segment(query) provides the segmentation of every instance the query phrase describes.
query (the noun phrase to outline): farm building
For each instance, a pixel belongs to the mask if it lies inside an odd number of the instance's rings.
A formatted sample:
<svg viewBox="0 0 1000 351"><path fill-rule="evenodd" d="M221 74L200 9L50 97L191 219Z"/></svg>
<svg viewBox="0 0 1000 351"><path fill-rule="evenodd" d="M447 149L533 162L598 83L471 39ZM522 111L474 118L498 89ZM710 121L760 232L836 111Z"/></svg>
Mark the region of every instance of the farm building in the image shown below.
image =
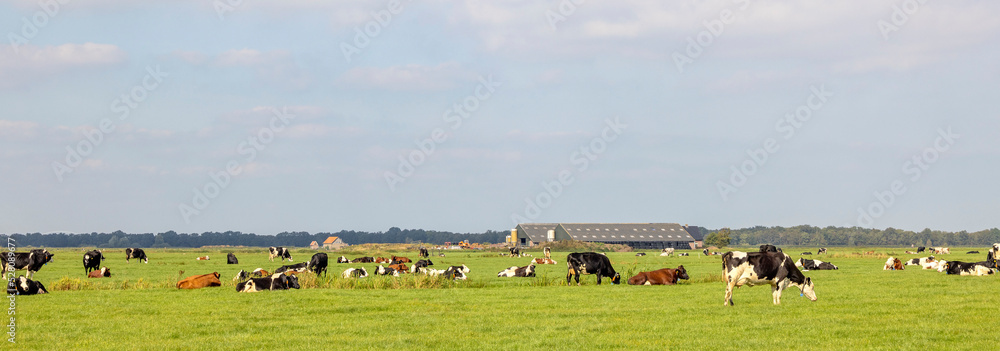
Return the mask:
<svg viewBox="0 0 1000 351"><path fill-rule="evenodd" d="M689 227L674 223L522 223L511 231L511 235L508 239L508 243L524 246L538 245L547 241L571 240L629 245L635 249L657 249L670 248L691 249L697 240L687 231Z"/></svg>
<svg viewBox="0 0 1000 351"><path fill-rule="evenodd" d="M310 248L311 249L316 250L320 248L319 243L318 245L317 241L312 241L309 246Z"/></svg>
<svg viewBox="0 0 1000 351"><path fill-rule="evenodd" d="M344 240L338 237L332 236L326 239L323 243L323 248L331 250L339 249L343 247L350 246L346 243L342 241Z"/></svg>

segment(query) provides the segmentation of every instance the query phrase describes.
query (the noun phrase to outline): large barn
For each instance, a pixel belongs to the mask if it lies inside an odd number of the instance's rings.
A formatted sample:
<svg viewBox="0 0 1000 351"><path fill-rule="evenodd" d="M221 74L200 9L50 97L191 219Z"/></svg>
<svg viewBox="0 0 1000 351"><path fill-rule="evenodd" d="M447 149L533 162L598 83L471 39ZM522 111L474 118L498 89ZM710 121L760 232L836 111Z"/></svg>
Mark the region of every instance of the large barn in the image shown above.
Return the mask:
<svg viewBox="0 0 1000 351"><path fill-rule="evenodd" d="M511 231L511 235L508 239L508 243L523 246L530 246L539 245L548 241L571 240L628 245L635 249L660 249L667 248L692 249L696 240L689 232L689 227L674 223L522 223Z"/></svg>

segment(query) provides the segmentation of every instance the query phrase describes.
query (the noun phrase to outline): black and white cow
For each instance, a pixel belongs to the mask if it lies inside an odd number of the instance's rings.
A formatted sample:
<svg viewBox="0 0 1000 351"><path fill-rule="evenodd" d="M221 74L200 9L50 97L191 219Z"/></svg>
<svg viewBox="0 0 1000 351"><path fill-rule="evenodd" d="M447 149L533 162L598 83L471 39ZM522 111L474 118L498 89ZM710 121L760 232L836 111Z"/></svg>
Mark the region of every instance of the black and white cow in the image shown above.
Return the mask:
<svg viewBox="0 0 1000 351"><path fill-rule="evenodd" d="M8 295L26 295L44 294L49 293L41 282L31 280L23 276L19 276L8 283L7 291Z"/></svg>
<svg viewBox="0 0 1000 351"><path fill-rule="evenodd" d="M376 267L375 274L378 275L390 275L398 277L399 276L399 272L393 268L385 267L380 264L380 265Z"/></svg>
<svg viewBox="0 0 1000 351"><path fill-rule="evenodd" d="M998 264L998 260L1000 260L1000 243L994 243L991 248L988 252L986 261L990 263L990 268L996 269L1000 269L1000 264Z"/></svg>
<svg viewBox="0 0 1000 351"><path fill-rule="evenodd" d="M535 277L535 266L533 262L527 266L521 267L513 266L498 273L497 277Z"/></svg>
<svg viewBox="0 0 1000 351"><path fill-rule="evenodd" d="M317 253L313 255L308 264L308 269L318 275L326 275L328 264L328 255L325 253Z"/></svg>
<svg viewBox="0 0 1000 351"><path fill-rule="evenodd" d="M299 273L305 272L308 268L308 263L306 262L295 264L282 266L275 270L274 274L287 272L292 271Z"/></svg>
<svg viewBox="0 0 1000 351"><path fill-rule="evenodd" d="M275 274L269 277L259 278L252 278L246 281L237 284L235 289L239 292L258 292L268 290L277 290L300 289L300 286L297 277L293 275L279 274Z"/></svg>
<svg viewBox="0 0 1000 351"><path fill-rule="evenodd" d="M817 255L822 254L828 253L827 252L827 248L819 248L817 252Z"/></svg>
<svg viewBox="0 0 1000 351"><path fill-rule="evenodd" d="M510 249L509 247L510 256L513 257L519 257L521 256L521 252L519 247L511 247Z"/></svg>
<svg viewBox="0 0 1000 351"><path fill-rule="evenodd" d="M944 264L943 268L946 274L952 275L973 276L981 276L994 274L994 271L988 267L989 263L985 262L968 263L956 261L948 261Z"/></svg>
<svg viewBox="0 0 1000 351"><path fill-rule="evenodd" d="M337 263L350 263L350 260L348 259L344 256L341 256L337 258Z"/></svg>
<svg viewBox="0 0 1000 351"><path fill-rule="evenodd" d="M707 248L702 251L702 253L706 256L710 256L710 252Z"/></svg>
<svg viewBox="0 0 1000 351"><path fill-rule="evenodd" d="M800 258L795 264L799 267L805 270L838 270L839 268L831 263L818 260Z"/></svg>
<svg viewBox="0 0 1000 351"><path fill-rule="evenodd" d="M462 266L451 266L445 270L443 274L446 279L459 280L467 280L466 274L471 270L467 266L463 264Z"/></svg>
<svg viewBox="0 0 1000 351"><path fill-rule="evenodd" d="M234 253L230 252L227 256L227 264L238 264L238 260Z"/></svg>
<svg viewBox="0 0 1000 351"><path fill-rule="evenodd" d="M126 248L125 250L127 263L129 263L131 258L138 259L143 261L148 264L148 259L143 249L135 248Z"/></svg>
<svg viewBox="0 0 1000 351"><path fill-rule="evenodd" d="M919 258L915 258L905 261L904 265L917 265L924 266L928 263L934 262L935 260L934 256L929 256L927 257Z"/></svg>
<svg viewBox="0 0 1000 351"><path fill-rule="evenodd" d="M764 244L759 246L759 252L778 252L778 250L776 246L769 244Z"/></svg>
<svg viewBox="0 0 1000 351"><path fill-rule="evenodd" d="M646 256L646 253L640 252L638 254L637 252L635 256L639 257L644 256Z"/></svg>
<svg viewBox="0 0 1000 351"><path fill-rule="evenodd" d="M678 253L678 256L689 256L689 253Z"/></svg>
<svg viewBox="0 0 1000 351"><path fill-rule="evenodd" d="M14 270L27 270L26 274L28 279L32 278L34 273L41 269L45 265L51 261L54 254L50 253L45 249L34 249L28 252L14 252Z"/></svg>
<svg viewBox="0 0 1000 351"><path fill-rule="evenodd" d="M233 281L237 281L241 282L246 280L250 278L250 277L249 273L244 270L240 270L234 278Z"/></svg>
<svg viewBox="0 0 1000 351"><path fill-rule="evenodd" d="M916 251L917 253L921 253L925 251L926 247L924 247L920 246L922 247L918 247Z"/></svg>
<svg viewBox="0 0 1000 351"><path fill-rule="evenodd" d="M616 272L607 256L593 252L587 252L583 253L572 253L567 256L568 271L566 278L568 285L573 277L580 286L580 274L593 274L597 276L597 284L600 285L603 277L611 278L611 284L620 284L620 275Z"/></svg>
<svg viewBox="0 0 1000 351"><path fill-rule="evenodd" d="M812 255L812 252L802 252L801 255Z"/></svg>
<svg viewBox="0 0 1000 351"><path fill-rule="evenodd" d="M419 247L418 257L422 257L425 258L429 257L429 251L425 248L421 247L420 249Z"/></svg>
<svg viewBox="0 0 1000 351"><path fill-rule="evenodd" d="M288 249L283 247L269 247L269 258L272 262L275 257L279 257L279 261L282 261L287 258L289 262L292 262L292 257Z"/></svg>
<svg viewBox="0 0 1000 351"><path fill-rule="evenodd" d="M95 270L99 270L104 257L101 251L97 250L93 250L84 254L83 259L83 265L85 269L85 273Z"/></svg>
<svg viewBox="0 0 1000 351"><path fill-rule="evenodd" d="M359 268L349 268L342 273L342 277L346 279L349 278L363 278L368 276L368 274L364 267Z"/></svg>
<svg viewBox="0 0 1000 351"><path fill-rule="evenodd" d="M799 288L801 293L813 301L817 300L814 289L814 285L810 278L804 276L788 255L781 253L763 252L753 252L749 253L737 251L726 252L722 257L725 277L727 285L724 305L733 305L732 296L734 289L744 285L750 286L766 284L772 286L772 300L775 305L780 304L781 293L789 286L795 286Z"/></svg>

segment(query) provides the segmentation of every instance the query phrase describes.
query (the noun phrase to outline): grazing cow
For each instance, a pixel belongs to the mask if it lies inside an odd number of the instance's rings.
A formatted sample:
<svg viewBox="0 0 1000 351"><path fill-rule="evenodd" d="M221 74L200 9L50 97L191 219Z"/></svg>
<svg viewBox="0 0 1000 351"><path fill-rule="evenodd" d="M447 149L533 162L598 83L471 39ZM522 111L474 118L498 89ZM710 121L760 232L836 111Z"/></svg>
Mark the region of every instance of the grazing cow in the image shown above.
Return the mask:
<svg viewBox="0 0 1000 351"><path fill-rule="evenodd" d="M637 252L635 256L639 257L644 256L646 256L646 253L640 252L638 254Z"/></svg>
<svg viewBox="0 0 1000 351"><path fill-rule="evenodd" d="M269 277L257 278L252 278L246 281L236 284L236 292L255 292L277 290L300 289L300 286L297 277L293 275L279 274L275 274Z"/></svg>
<svg viewBox="0 0 1000 351"><path fill-rule="evenodd" d="M628 280L628 285L675 285L679 279L689 279L685 268L681 265L674 269L667 268L648 272L641 272L634 276Z"/></svg>
<svg viewBox="0 0 1000 351"><path fill-rule="evenodd" d="M143 249L135 248L126 248L125 250L127 263L129 263L131 258L142 260L148 264L148 259Z"/></svg>
<svg viewBox="0 0 1000 351"><path fill-rule="evenodd" d="M392 268L387 267L383 267L381 264L376 268L375 273L377 275L390 275L398 277L400 272Z"/></svg>
<svg viewBox="0 0 1000 351"><path fill-rule="evenodd" d="M808 260L801 257L795 264L796 266L801 268L805 270L838 270L838 267L828 262L824 262L819 260Z"/></svg>
<svg viewBox="0 0 1000 351"><path fill-rule="evenodd" d="M778 250L776 246L769 244L764 244L759 246L759 252L778 252Z"/></svg>
<svg viewBox="0 0 1000 351"><path fill-rule="evenodd" d="M419 247L418 257L427 258L429 257L429 251L425 248L421 247L420 249Z"/></svg>
<svg viewBox="0 0 1000 351"><path fill-rule="evenodd" d="M884 266L883 270L902 270L905 268L904 267L902 263L898 258L890 257L889 257L886 262Z"/></svg>
<svg viewBox="0 0 1000 351"><path fill-rule="evenodd" d="M206 287L213 287L222 285L219 279L220 275L217 271L212 273L201 275L192 276L185 278L177 283L177 289L198 289Z"/></svg>
<svg viewBox="0 0 1000 351"><path fill-rule="evenodd" d="M234 253L230 252L227 256L227 264L238 264L238 260Z"/></svg>
<svg viewBox="0 0 1000 351"><path fill-rule="evenodd" d="M287 258L289 262L292 262L292 257L288 249L283 247L269 247L269 260L273 262L273 258L278 257L280 262L282 261Z"/></svg>
<svg viewBox="0 0 1000 351"><path fill-rule="evenodd" d="M34 249L28 252L15 252L13 259L14 270L26 270L26 278L30 280L33 276L33 274L39 270L45 265L52 260L54 254L50 253L45 249ZM9 251L5 261L9 263Z"/></svg>
<svg viewBox="0 0 1000 351"><path fill-rule="evenodd" d="M341 256L337 259L337 263L350 263L350 262L345 256Z"/></svg>
<svg viewBox="0 0 1000 351"><path fill-rule="evenodd" d="M47 290L41 282L29 279L22 275L9 281L7 285L8 286L7 291L8 295L25 295L48 294Z"/></svg>
<svg viewBox="0 0 1000 351"><path fill-rule="evenodd" d="M724 305L733 305L732 295L734 289L746 285L750 286L766 284L772 286L772 302L776 305L780 304L781 292L790 286L798 287L803 295L813 301L817 299L814 289L814 284L809 277L805 277L795 265L790 257L784 253L764 252L753 252L749 253L737 251L733 251L725 253L722 258L727 286L725 296Z"/></svg>
<svg viewBox="0 0 1000 351"><path fill-rule="evenodd" d="M550 247L545 247L544 246L543 251L544 258L549 259L551 259L551 251Z"/></svg>
<svg viewBox="0 0 1000 351"><path fill-rule="evenodd" d="M536 264L556 264L557 262L551 259L547 258L534 258L533 261Z"/></svg>
<svg viewBox="0 0 1000 351"><path fill-rule="evenodd" d="M812 252L802 252L801 255L812 255Z"/></svg>
<svg viewBox="0 0 1000 351"><path fill-rule="evenodd" d="M386 263L390 263L391 261L390 259L382 257L377 257L374 262L375 263L379 264Z"/></svg>
<svg viewBox="0 0 1000 351"><path fill-rule="evenodd" d="M678 256L689 256L689 253L678 253Z"/></svg>
<svg viewBox="0 0 1000 351"><path fill-rule="evenodd" d="M600 285L603 277L611 278L611 284L620 284L620 276L613 268L610 261L606 255L593 252L588 252L584 253L572 253L567 256L568 271L566 278L568 285L573 277L580 286L580 274L593 274L597 276L597 284Z"/></svg>
<svg viewBox="0 0 1000 351"><path fill-rule="evenodd" d="M534 261L527 266L521 267L513 266L498 273L497 277L535 277L535 268Z"/></svg>
<svg viewBox="0 0 1000 351"><path fill-rule="evenodd" d="M359 268L349 268L342 273L342 277L346 279L349 278L363 278L368 276L368 274L364 267Z"/></svg>
<svg viewBox="0 0 1000 351"><path fill-rule="evenodd" d="M950 252L949 248L943 247L932 247L934 248L930 248L933 250L934 254L950 254Z"/></svg>
<svg viewBox="0 0 1000 351"><path fill-rule="evenodd" d="M661 250L661 252L660 256L669 256L674 253L675 249L673 248L665 248Z"/></svg>
<svg viewBox="0 0 1000 351"><path fill-rule="evenodd" d="M256 268L251 274L252 277L263 277L270 276L273 275L269 272L261 268Z"/></svg>
<svg viewBox="0 0 1000 351"><path fill-rule="evenodd" d="M906 261L904 265L918 265L923 266L927 263L934 262L935 260L934 256L930 256L928 257L918 258L914 258Z"/></svg>
<svg viewBox="0 0 1000 351"><path fill-rule="evenodd" d="M920 247L918 247L916 252L919 253L924 252L926 248L922 246Z"/></svg>
<svg viewBox="0 0 1000 351"><path fill-rule="evenodd" d="M988 262L982 262L970 263L955 261L948 261L943 265L943 269L948 275L977 276L981 276L994 274L994 271L988 267Z"/></svg>
<svg viewBox="0 0 1000 351"><path fill-rule="evenodd" d="M97 250L93 250L86 253L83 257L83 265L85 269L85 273L88 273L94 270L99 270L104 257L101 251Z"/></svg>
<svg viewBox="0 0 1000 351"><path fill-rule="evenodd" d="M294 272L298 273L305 272L308 268L308 262L302 262L302 263L290 265L285 265L280 267L274 271L275 274L282 273L290 272Z"/></svg>
<svg viewBox="0 0 1000 351"><path fill-rule="evenodd" d="M391 256L391 260L390 263L410 263L412 262L409 258L403 257Z"/></svg>
<svg viewBox="0 0 1000 351"><path fill-rule="evenodd" d="M233 281L244 281L250 278L249 273L244 270L241 270L233 279Z"/></svg>
<svg viewBox="0 0 1000 351"><path fill-rule="evenodd" d="M404 272L411 271L410 267L407 266L403 263L399 263L395 264L391 264L386 267L391 268L399 272L406 273Z"/></svg>
<svg viewBox="0 0 1000 351"><path fill-rule="evenodd" d="M350 261L350 263L374 263L374 258L372 257L360 257Z"/></svg>
<svg viewBox="0 0 1000 351"><path fill-rule="evenodd" d="M703 250L703 254L706 256L709 256L710 254L710 252L707 248Z"/></svg>
<svg viewBox="0 0 1000 351"><path fill-rule="evenodd" d="M512 257L520 257L521 255L520 248L518 247L512 247L510 248L509 249L511 258Z"/></svg>
<svg viewBox="0 0 1000 351"><path fill-rule="evenodd" d="M100 270L95 270L88 273L88 278L93 278L110 277L111 275L110 269L106 267L101 267Z"/></svg>
<svg viewBox="0 0 1000 351"><path fill-rule="evenodd" d="M307 266L308 270L313 272L318 275L326 275L328 264L328 255L325 253L315 253L311 258Z"/></svg>
<svg viewBox="0 0 1000 351"><path fill-rule="evenodd" d="M817 250L817 255L822 254L823 254L827 253L827 249L825 248L819 248L818 252Z"/></svg>
<svg viewBox="0 0 1000 351"><path fill-rule="evenodd" d="M210 257L208 256L204 256L200 257L197 257L196 260L210 260Z"/></svg>

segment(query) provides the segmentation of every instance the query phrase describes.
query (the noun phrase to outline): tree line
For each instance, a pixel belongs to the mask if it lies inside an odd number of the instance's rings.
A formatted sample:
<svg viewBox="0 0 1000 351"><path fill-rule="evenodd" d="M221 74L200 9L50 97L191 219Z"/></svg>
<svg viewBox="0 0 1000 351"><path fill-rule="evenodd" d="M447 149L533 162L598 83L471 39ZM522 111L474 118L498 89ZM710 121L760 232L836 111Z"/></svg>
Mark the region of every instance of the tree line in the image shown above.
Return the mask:
<svg viewBox="0 0 1000 351"><path fill-rule="evenodd" d="M10 235L16 246L49 247L89 247L112 248L136 247L145 248L160 248L171 247L186 248L223 245L265 247L273 246L308 247L313 240L321 245L330 236L340 237L346 244L383 243L410 243L419 242L433 244L456 243L467 239L472 243L497 243L504 242L505 238L511 232L489 230L483 233L459 233L418 229L403 229L394 226L385 232L343 231L332 233L323 232L312 234L305 232L284 232L274 235L261 235L236 231L193 233L178 233L174 231L153 234L149 233L133 234L117 231L110 233L94 233L73 234L59 233L45 234L35 233Z"/></svg>
<svg viewBox="0 0 1000 351"><path fill-rule="evenodd" d="M927 229L917 232L892 228L880 229L853 227L838 227L830 226L822 228L808 225L790 227L774 227L758 226L728 231L730 245L749 246L756 246L763 244L822 247L829 246L953 246L989 246L995 243L1000 243L1000 229L995 228L973 232L962 231L950 232ZM714 235L713 240L722 235Z"/></svg>

